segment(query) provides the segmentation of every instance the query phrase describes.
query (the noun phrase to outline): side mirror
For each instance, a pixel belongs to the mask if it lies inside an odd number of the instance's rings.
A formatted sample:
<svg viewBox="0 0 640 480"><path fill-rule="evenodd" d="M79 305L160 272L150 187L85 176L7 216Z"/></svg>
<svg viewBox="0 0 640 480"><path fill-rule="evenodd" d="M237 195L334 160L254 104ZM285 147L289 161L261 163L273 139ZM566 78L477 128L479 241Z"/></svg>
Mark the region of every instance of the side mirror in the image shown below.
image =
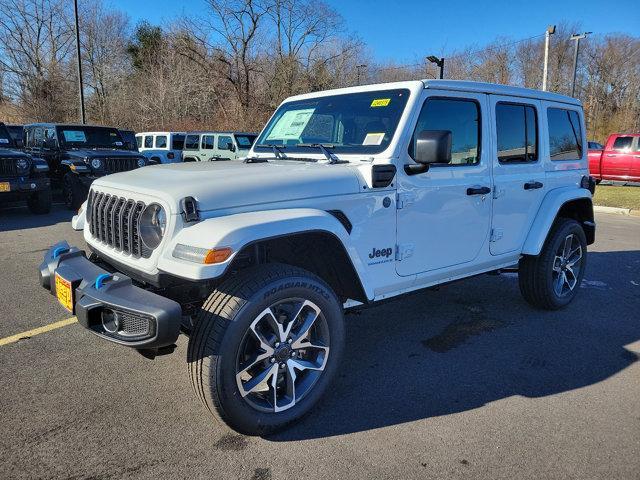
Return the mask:
<svg viewBox="0 0 640 480"><path fill-rule="evenodd" d="M227 149L231 151L231 152L235 152L236 149L233 143L231 142L227 142Z"/></svg>
<svg viewBox="0 0 640 480"><path fill-rule="evenodd" d="M16 148L21 149L25 148L24 147L24 141L21 139L16 139L15 142Z"/></svg>
<svg viewBox="0 0 640 480"><path fill-rule="evenodd" d="M414 159L417 164L409 164L405 165L405 172L411 175L426 172L431 164L447 164L451 162L452 139L451 131L447 130L424 130L419 132L415 140L414 151Z"/></svg>
<svg viewBox="0 0 640 480"><path fill-rule="evenodd" d="M48 149L56 149L57 147L57 143L55 138L48 138L43 141L43 148Z"/></svg>

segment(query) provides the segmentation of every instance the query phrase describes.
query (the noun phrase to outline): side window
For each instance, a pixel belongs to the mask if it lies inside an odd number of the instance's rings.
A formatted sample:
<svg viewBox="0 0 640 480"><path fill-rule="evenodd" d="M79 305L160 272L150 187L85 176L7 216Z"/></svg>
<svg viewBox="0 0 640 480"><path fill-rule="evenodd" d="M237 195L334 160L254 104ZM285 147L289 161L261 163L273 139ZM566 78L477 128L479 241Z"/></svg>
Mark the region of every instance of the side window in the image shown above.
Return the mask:
<svg viewBox="0 0 640 480"><path fill-rule="evenodd" d="M36 127L33 131L33 143L35 147L43 147L44 141L44 129L41 127Z"/></svg>
<svg viewBox="0 0 640 480"><path fill-rule="evenodd" d="M547 112L549 136L550 156L551 160L578 160L582 158L582 135L579 115L577 111L557 108L548 108Z"/></svg>
<svg viewBox="0 0 640 480"><path fill-rule="evenodd" d="M203 146L200 148L209 150L214 149L214 136L212 135L203 135L201 145Z"/></svg>
<svg viewBox="0 0 640 480"><path fill-rule="evenodd" d="M409 154L413 159L413 155L417 134L422 130L449 130L452 134L452 153L450 165L473 165L478 164L480 157L480 108L478 103L473 100L448 98L428 98L425 102L420 113L417 123L409 148Z"/></svg>
<svg viewBox="0 0 640 480"><path fill-rule="evenodd" d="M632 145L633 137L619 137L615 139L615 140L612 147L614 150L621 150L626 151L630 150Z"/></svg>
<svg viewBox="0 0 640 480"><path fill-rule="evenodd" d="M231 136L221 135L218 138L217 146L219 150L229 150L229 146L228 145L229 143L233 144L233 140L232 140Z"/></svg>
<svg viewBox="0 0 640 480"><path fill-rule="evenodd" d="M537 161L537 131L536 112L534 107L530 105L516 104L499 102L496 107L497 156L500 163L521 163Z"/></svg>
<svg viewBox="0 0 640 480"><path fill-rule="evenodd" d="M142 146L142 136L136 136L136 143L138 148L141 148Z"/></svg>
<svg viewBox="0 0 640 480"><path fill-rule="evenodd" d="M181 134L176 134L172 136L172 147L170 147L174 150L183 150L184 146L185 136Z"/></svg>
<svg viewBox="0 0 640 480"><path fill-rule="evenodd" d="M144 139L144 148L152 148L153 146L153 136L145 136Z"/></svg>
<svg viewBox="0 0 640 480"><path fill-rule="evenodd" d="M200 140L200 136L196 134L191 134L193 135L187 135L185 139L184 148L185 149L193 150L197 150L199 147Z"/></svg>
<svg viewBox="0 0 640 480"><path fill-rule="evenodd" d="M167 144L167 136L163 135L161 136L156 136L155 141L155 148L166 148Z"/></svg>

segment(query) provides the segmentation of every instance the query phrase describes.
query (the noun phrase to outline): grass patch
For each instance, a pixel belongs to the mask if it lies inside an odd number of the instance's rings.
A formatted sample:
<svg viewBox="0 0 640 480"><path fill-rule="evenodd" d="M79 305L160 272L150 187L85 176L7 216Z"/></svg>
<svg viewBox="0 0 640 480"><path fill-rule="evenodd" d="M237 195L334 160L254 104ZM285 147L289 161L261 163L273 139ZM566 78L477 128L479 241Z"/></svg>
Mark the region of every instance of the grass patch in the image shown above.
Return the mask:
<svg viewBox="0 0 640 480"><path fill-rule="evenodd" d="M593 201L594 205L614 207L625 208L636 210L640 210L640 187L609 185L597 185Z"/></svg>

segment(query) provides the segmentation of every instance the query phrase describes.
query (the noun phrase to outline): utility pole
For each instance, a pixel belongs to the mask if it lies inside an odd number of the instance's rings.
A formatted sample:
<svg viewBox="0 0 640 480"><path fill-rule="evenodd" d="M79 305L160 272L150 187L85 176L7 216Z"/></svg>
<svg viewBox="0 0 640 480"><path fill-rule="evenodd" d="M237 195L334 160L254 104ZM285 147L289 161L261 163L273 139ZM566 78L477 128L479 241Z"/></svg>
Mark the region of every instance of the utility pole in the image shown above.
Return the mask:
<svg viewBox="0 0 640 480"><path fill-rule="evenodd" d="M444 78L444 66L445 58L439 58L435 56L427 56L427 60L432 63L439 67L439 78L442 79Z"/></svg>
<svg viewBox="0 0 640 480"><path fill-rule="evenodd" d="M82 67L81 58L80 35L79 29L78 8L78 0L74 0L75 26L76 41L77 59L78 83L79 92L80 100L80 113L82 125L86 123L85 105L84 98L83 82Z"/></svg>
<svg viewBox="0 0 640 480"><path fill-rule="evenodd" d="M356 65L357 73L357 85L361 85L361 71L365 70L367 67L367 65L365 64L359 64L361 65Z"/></svg>
<svg viewBox="0 0 640 480"><path fill-rule="evenodd" d="M571 40L575 40L574 56L573 63L573 76L571 92L571 96L574 97L575 95L575 88L577 71L577 67L579 48L580 39L587 38L585 37L593 32L585 32L581 34L573 34L570 38Z"/></svg>
<svg viewBox="0 0 640 480"><path fill-rule="evenodd" d="M545 32L545 43L544 58L543 75L542 90L545 91L547 90L548 60L549 51L550 35L555 34L556 26L554 25L549 25Z"/></svg>

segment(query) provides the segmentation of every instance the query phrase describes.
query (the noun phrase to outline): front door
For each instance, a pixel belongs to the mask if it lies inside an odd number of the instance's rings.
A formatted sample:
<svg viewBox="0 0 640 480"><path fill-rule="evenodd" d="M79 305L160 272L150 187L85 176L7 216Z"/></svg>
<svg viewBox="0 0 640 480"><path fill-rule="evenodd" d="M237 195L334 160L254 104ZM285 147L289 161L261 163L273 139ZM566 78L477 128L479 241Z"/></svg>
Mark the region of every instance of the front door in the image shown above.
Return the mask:
<svg viewBox="0 0 640 480"><path fill-rule="evenodd" d="M423 130L449 130L452 135L452 154L450 163L433 165L425 173L409 175L401 168L398 172L397 239L396 268L398 275L405 276L460 265L474 261L488 241L492 200L491 167L488 137L490 137L489 120L486 110L488 98L485 94L461 93L428 89L424 91L423 104L418 118L413 120L413 133L407 151L402 154L400 159L403 164L415 163L412 157L416 134Z"/></svg>
<svg viewBox="0 0 640 480"><path fill-rule="evenodd" d="M496 141L491 144L494 177L492 234L490 245L490 254L497 255L511 252L521 248L529 228L539 208L545 193L545 171L539 147L539 122L541 106L539 101L527 99L520 101L491 94L489 101Z"/></svg>
<svg viewBox="0 0 640 480"><path fill-rule="evenodd" d="M602 175L608 179L617 180L625 180L628 176L630 172L633 156L632 151L634 140L634 136L618 136L612 143L607 145L602 162Z"/></svg>

